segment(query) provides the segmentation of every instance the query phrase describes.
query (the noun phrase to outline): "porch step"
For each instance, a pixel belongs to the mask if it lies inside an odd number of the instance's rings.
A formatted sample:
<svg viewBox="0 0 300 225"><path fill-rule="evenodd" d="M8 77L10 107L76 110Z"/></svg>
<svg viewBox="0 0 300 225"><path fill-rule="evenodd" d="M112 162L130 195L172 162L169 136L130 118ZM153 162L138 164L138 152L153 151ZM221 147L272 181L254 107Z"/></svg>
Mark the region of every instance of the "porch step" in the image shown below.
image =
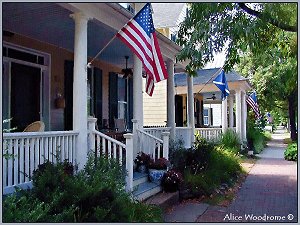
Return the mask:
<svg viewBox="0 0 300 225"><path fill-rule="evenodd" d="M148 174L145 173L135 172L133 174L133 187L134 187L142 183L144 183L148 181Z"/></svg>
<svg viewBox="0 0 300 225"><path fill-rule="evenodd" d="M160 185L150 182L146 181L148 182L141 183L133 188L133 194L135 198L136 199L142 201L162 191L162 189Z"/></svg>
<svg viewBox="0 0 300 225"><path fill-rule="evenodd" d="M155 195L149 198L144 202L147 204L156 205L165 210L176 204L178 204L179 200L179 191L176 192L172 193L170 193L162 192Z"/></svg>

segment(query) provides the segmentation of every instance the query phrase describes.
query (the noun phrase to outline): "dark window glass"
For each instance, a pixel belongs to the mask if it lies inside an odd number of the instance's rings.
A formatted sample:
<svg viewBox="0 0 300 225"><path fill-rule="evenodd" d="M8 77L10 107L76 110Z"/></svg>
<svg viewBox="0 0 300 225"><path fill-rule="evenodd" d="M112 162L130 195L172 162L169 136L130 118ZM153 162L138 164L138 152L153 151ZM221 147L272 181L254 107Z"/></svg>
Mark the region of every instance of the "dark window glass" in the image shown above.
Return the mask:
<svg viewBox="0 0 300 225"><path fill-rule="evenodd" d="M4 46L2 51L3 53L2 52L3 56L7 56L7 48L5 47Z"/></svg>
<svg viewBox="0 0 300 225"><path fill-rule="evenodd" d="M44 65L44 57L40 56L38 56L38 64L43 65Z"/></svg>
<svg viewBox="0 0 300 225"><path fill-rule="evenodd" d="M13 49L8 49L8 57L21 60L33 63L37 63L37 57L36 55L24 52Z"/></svg>

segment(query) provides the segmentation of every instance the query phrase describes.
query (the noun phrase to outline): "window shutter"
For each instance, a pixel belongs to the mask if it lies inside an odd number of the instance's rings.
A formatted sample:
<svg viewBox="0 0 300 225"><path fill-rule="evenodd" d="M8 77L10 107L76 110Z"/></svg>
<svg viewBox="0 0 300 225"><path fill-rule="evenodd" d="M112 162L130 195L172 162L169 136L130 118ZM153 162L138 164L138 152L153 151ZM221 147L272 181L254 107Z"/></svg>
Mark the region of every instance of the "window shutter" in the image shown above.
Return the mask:
<svg viewBox="0 0 300 225"><path fill-rule="evenodd" d="M95 67L94 70L94 82L93 87L94 85L93 102L93 106L94 114L97 119L97 124L99 129L100 128L102 127L102 70L98 68Z"/></svg>
<svg viewBox="0 0 300 225"><path fill-rule="evenodd" d="M65 100L64 119L64 130L72 130L73 128L73 73L74 61L66 60L65 59L64 68L64 94Z"/></svg>
<svg viewBox="0 0 300 225"><path fill-rule="evenodd" d="M110 72L109 75L109 126L110 128L114 128L114 118L117 118L118 116L118 80L118 76L116 73Z"/></svg>

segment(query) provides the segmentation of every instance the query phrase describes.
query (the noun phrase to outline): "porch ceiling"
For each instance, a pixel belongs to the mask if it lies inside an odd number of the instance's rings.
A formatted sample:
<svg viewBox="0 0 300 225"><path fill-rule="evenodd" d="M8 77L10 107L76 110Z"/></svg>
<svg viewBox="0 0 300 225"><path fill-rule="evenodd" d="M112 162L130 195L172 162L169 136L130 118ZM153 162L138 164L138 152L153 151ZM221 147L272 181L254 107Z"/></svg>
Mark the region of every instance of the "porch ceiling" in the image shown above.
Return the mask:
<svg viewBox="0 0 300 225"><path fill-rule="evenodd" d="M73 19L69 17L73 12L55 3L30 3L20 2L14 3L3 3L2 11L3 13L3 30L5 30L22 35L66 49L73 52L74 46L74 32L75 28ZM88 56L93 57L101 50L114 35L115 31L99 21L91 20L88 24ZM124 45L117 37L103 52L98 58L111 64L113 64L123 68L125 64L124 56L126 55L130 56L129 61L129 67L132 67L133 61L132 53L129 48Z"/></svg>

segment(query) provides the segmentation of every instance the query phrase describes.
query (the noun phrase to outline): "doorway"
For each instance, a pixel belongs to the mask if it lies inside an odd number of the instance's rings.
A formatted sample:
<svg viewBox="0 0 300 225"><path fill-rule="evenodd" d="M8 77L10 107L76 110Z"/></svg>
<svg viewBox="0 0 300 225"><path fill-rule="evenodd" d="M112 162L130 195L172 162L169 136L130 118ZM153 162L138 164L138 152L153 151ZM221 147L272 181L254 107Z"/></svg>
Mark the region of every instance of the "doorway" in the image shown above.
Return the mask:
<svg viewBox="0 0 300 225"><path fill-rule="evenodd" d="M23 65L15 63L11 63L11 116L12 120L10 125L17 128L16 131L23 131L26 127L28 125L35 121L40 120L41 109L40 105L41 81L41 70L42 69L26 65Z"/></svg>

